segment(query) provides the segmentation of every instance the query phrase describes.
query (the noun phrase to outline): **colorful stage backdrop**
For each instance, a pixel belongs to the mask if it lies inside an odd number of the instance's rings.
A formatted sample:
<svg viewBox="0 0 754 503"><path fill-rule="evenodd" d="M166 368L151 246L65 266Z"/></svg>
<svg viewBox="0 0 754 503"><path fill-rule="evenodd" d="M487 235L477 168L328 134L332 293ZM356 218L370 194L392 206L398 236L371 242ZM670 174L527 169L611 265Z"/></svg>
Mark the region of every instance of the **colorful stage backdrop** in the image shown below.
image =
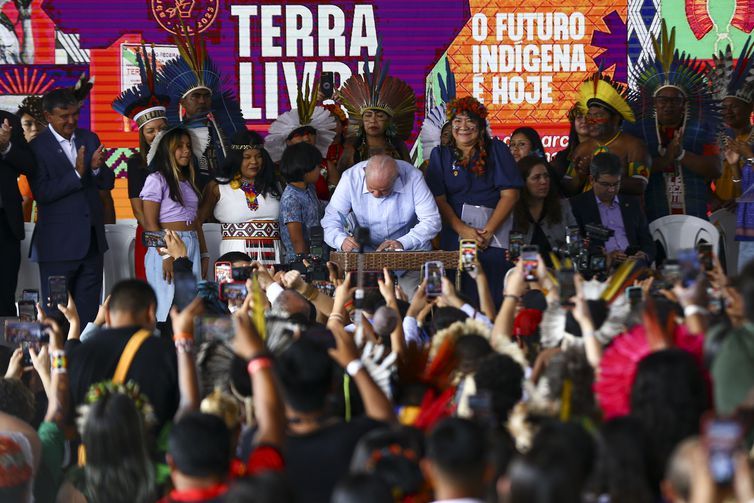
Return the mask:
<svg viewBox="0 0 754 503"><path fill-rule="evenodd" d="M71 84L82 71L96 75L95 86L81 116L81 124L96 131L109 151L108 164L120 178L115 195L119 219L132 217L125 195L125 160L137 143L136 128L110 109L110 100L137 79L134 51L142 41L155 44L160 64L178 55L171 37L180 21L197 29L206 40L209 52L240 99L248 127L264 132L278 114L290 109L300 82L323 71L335 72L336 86L361 68L360 62L374 57L379 43L394 75L407 81L417 93L419 111L414 128L417 134L425 109L435 105L439 92L436 75L446 72L446 57L456 78L458 95L472 94L488 105L493 133L505 139L516 126L534 126L541 134L549 154L567 146L568 128L566 116L578 84L599 66L613 73L619 80L630 81L630 68L651 50L650 35L659 31L661 18L678 29L678 47L704 60L729 43L739 49L754 27L754 8L747 0L562 0L555 2L529 2L522 0L398 0L307 2L224 0L129 0L125 2L97 2L88 0L14 0L4 3L0 17L0 107L13 111L24 96ZM419 162L423 155L417 143L413 151Z"/></svg>

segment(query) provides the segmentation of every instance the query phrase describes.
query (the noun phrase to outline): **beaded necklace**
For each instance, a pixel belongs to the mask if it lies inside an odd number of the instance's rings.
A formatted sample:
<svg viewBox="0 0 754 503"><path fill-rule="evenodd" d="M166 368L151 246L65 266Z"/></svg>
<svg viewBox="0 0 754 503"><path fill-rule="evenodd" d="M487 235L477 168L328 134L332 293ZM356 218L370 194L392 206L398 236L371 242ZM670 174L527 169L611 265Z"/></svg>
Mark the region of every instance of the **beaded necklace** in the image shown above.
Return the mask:
<svg viewBox="0 0 754 503"><path fill-rule="evenodd" d="M232 188L240 188L244 192L246 199L248 208L252 211L256 211L259 207L258 198L259 193L256 190L254 182L244 179L236 179L231 185Z"/></svg>

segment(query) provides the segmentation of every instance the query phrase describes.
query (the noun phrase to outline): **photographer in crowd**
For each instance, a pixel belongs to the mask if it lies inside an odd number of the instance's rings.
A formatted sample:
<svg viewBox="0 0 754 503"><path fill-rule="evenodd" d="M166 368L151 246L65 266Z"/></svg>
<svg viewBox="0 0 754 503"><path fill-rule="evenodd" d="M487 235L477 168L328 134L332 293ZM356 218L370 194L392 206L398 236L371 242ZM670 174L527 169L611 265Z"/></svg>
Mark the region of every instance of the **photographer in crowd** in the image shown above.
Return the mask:
<svg viewBox="0 0 754 503"><path fill-rule="evenodd" d="M651 237L640 199L634 196L618 195L621 186L622 168L620 160L616 155L609 153L601 153L592 158L590 166L590 181L592 189L569 199L573 214L583 233L586 225L597 223L613 232L604 245L609 264L620 264L630 258L648 265L653 261L655 254L655 245Z"/></svg>

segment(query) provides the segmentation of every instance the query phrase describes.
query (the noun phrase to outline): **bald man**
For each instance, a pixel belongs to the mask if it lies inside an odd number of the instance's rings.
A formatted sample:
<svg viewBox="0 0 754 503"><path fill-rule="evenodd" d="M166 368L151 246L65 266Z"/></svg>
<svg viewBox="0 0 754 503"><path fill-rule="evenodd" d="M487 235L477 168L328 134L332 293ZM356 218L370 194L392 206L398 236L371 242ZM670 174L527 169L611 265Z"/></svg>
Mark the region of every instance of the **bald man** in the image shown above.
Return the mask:
<svg viewBox="0 0 754 503"><path fill-rule="evenodd" d="M383 155L377 155L345 171L326 209L322 224L325 240L334 249L348 252L357 250L358 246L354 238L345 232L341 218L352 212L361 227L367 227L370 231L370 241L365 247L365 251L402 250L431 250L430 242L440 231L441 221L438 209L420 170L406 162Z"/></svg>
<svg viewBox="0 0 754 503"><path fill-rule="evenodd" d="M352 212L360 226L370 230L370 239L364 251L407 250L430 250L432 240L441 230L441 219L437 206L420 170L407 162L384 155L377 155L357 164L345 171L326 209L322 224L325 240L333 249L348 252L357 250L358 244L344 229L341 216L345 217Z"/></svg>

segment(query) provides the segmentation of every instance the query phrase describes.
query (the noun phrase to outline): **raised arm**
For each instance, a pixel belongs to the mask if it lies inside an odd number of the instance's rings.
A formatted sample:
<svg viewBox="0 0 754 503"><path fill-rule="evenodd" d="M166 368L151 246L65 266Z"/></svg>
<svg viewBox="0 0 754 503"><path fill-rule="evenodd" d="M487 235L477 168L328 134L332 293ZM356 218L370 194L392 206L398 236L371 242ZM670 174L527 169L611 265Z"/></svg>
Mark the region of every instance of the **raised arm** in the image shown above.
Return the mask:
<svg viewBox="0 0 754 503"><path fill-rule="evenodd" d="M257 432L255 438L255 443L281 447L285 437L285 419L283 406L269 354L250 317L250 306L252 293L250 293L243 305L233 316L236 334L233 340L233 348L235 353L247 362L247 368L252 386L253 406L257 423Z"/></svg>
<svg viewBox="0 0 754 503"><path fill-rule="evenodd" d="M176 420L189 411L198 410L200 403L198 380L197 372L193 354L194 338L193 330L195 317L203 312L203 300L197 296L180 314L175 306L171 308L170 315L173 328L178 367L178 378L180 397L180 404L176 416Z"/></svg>

